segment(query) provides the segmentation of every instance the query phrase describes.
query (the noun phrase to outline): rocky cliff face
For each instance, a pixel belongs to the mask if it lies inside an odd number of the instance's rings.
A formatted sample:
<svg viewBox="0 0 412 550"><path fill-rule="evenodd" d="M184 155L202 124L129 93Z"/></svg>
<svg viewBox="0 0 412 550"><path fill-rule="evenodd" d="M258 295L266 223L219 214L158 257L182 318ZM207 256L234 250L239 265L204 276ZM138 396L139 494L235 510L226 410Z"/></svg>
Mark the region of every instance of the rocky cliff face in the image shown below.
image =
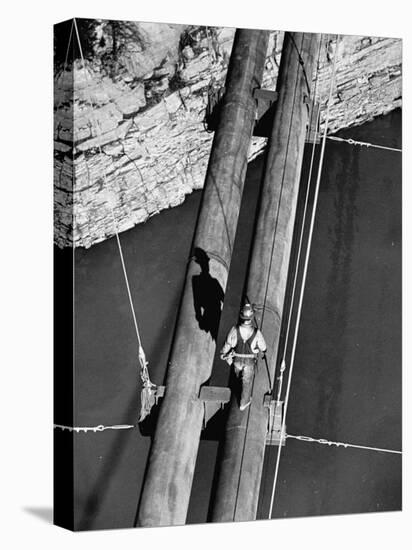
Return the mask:
<svg viewBox="0 0 412 550"><path fill-rule="evenodd" d="M136 23L130 32L137 32L139 40L126 40L120 54L109 65L96 46L96 56L84 63L79 59L56 70L55 82L55 243L61 247L71 245L88 247L113 235L116 224L119 231L124 231L166 208L182 203L186 195L203 186L213 134L205 130L204 119L210 80L217 86L224 84L235 29L196 27L160 24ZM317 94L321 107L321 122L325 114L332 60L338 47L336 86L330 117L330 132L361 123L401 106L401 39L343 36L339 43L324 37L317 80ZM283 32L272 32L267 57L263 88L275 89L283 39ZM266 139L254 138L250 150L250 159L261 153Z"/></svg>

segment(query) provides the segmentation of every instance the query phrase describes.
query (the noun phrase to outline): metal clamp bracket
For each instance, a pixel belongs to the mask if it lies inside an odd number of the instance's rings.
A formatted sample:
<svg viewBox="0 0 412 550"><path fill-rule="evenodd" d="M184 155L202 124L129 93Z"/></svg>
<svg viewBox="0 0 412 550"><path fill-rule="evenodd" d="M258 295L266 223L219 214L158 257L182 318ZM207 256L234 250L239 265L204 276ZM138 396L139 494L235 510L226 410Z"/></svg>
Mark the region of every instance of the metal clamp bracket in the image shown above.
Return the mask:
<svg viewBox="0 0 412 550"><path fill-rule="evenodd" d="M266 440L266 444L269 445L284 446L286 442L286 426L284 426L284 430L282 432L283 410L283 402L281 401L274 400L271 395L266 395L264 401L264 405L268 410L268 423Z"/></svg>
<svg viewBox="0 0 412 550"><path fill-rule="evenodd" d="M231 394L231 390L225 387L207 386L202 386L200 390L199 397L200 400L203 401L204 407L204 416L203 427L205 428L208 422L224 405L230 401Z"/></svg>

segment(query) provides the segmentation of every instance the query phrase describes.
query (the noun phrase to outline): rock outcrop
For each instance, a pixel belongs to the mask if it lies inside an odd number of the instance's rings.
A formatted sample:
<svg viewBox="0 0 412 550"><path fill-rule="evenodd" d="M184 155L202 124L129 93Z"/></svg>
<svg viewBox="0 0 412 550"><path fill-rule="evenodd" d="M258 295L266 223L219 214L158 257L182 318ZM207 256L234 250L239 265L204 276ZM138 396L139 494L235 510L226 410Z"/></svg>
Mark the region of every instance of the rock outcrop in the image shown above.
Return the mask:
<svg viewBox="0 0 412 550"><path fill-rule="evenodd" d="M121 233L162 210L182 203L186 195L203 186L213 134L208 132L204 124L209 85L213 80L215 87L224 84L235 29L223 28L189 27L178 25L135 23L140 39L138 48L126 47L108 72L100 56L84 62L79 58L55 72L55 241L59 247L72 245L88 247L113 235L116 227ZM338 45L336 88L330 112L330 132L362 123L401 105L401 39L343 36ZM323 121L328 93L332 61L337 48L336 41L323 39L316 88ZM271 33L263 85L269 89L275 89L284 33L276 31ZM266 139L254 137L250 151L250 160L262 151Z"/></svg>

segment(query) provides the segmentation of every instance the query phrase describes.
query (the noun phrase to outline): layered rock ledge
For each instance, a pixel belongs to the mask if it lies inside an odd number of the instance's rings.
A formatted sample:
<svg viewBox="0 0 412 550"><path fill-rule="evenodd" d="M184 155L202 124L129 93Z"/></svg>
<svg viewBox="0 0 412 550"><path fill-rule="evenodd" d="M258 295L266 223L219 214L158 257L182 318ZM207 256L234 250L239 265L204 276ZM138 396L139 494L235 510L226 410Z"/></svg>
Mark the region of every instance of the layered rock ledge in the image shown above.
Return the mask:
<svg viewBox="0 0 412 550"><path fill-rule="evenodd" d="M84 63L79 59L57 71L55 77L55 242L59 247L72 246L88 247L112 236L116 226L119 232L127 230L165 209L181 204L187 194L203 186L213 135L206 130L204 120L210 81L217 87L224 84L235 29L223 28L189 27L178 25L135 23L143 42L137 51L126 49L113 76L97 57ZM316 86L317 99L321 107L321 126L324 118L333 59L337 50L336 89L330 111L329 133L360 124L400 106L402 93L401 40L392 38L343 36L337 45L334 39L323 36ZM275 89L283 39L283 32L271 32L263 84L266 89ZM249 156L250 160L261 152L265 144L265 138L253 138Z"/></svg>

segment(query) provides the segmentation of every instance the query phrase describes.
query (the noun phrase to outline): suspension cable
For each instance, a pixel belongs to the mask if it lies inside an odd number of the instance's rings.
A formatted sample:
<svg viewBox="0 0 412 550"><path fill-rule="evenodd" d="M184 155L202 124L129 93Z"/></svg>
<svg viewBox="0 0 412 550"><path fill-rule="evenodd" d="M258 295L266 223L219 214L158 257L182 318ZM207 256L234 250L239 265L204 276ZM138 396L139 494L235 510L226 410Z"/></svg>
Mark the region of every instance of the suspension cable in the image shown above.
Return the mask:
<svg viewBox="0 0 412 550"><path fill-rule="evenodd" d="M294 47L296 51L298 56L299 64L301 65L308 93L311 95L311 91L307 75L304 61L294 39L293 34L292 32L288 33Z"/></svg>
<svg viewBox="0 0 412 550"><path fill-rule="evenodd" d="M309 230L309 234L305 259L300 293L296 321L288 379L282 422L281 434L285 432L285 424L290 392L291 383L293 371L298 331L302 307L304 291L307 273L310 249L313 233L315 215L323 164L325 147L330 114L330 110L333 96L333 91L335 79L336 69L337 54L339 46L339 35L337 35L337 43L332 70L325 122L324 126L321 149L316 183L313 206ZM270 519L272 515L274 501L277 482L282 445L279 445L277 455L276 465L269 510L268 518Z"/></svg>
<svg viewBox="0 0 412 550"><path fill-rule="evenodd" d="M286 369L286 354L291 324L293 307L297 283L299 269L298 268L300 261L303 243L304 229L309 201L310 185L312 179L312 175L316 145L316 141L314 138L312 146L310 165L308 175L304 208L302 216L302 224L299 238L298 251L292 289L285 339L280 367L280 373L278 381L278 388L276 400L280 401L283 383L283 374ZM315 85L312 102L312 110L309 127L311 128L313 117L313 108L316 98L320 57L322 45L322 34L320 40L317 60ZM320 116L320 110L318 110L315 123L315 128L317 128ZM273 385L272 392L272 396L275 389Z"/></svg>
<svg viewBox="0 0 412 550"><path fill-rule="evenodd" d="M268 274L263 302L263 307L260 325L260 329L262 329L265 313L265 304L266 304L269 287L269 275L271 268L273 259L273 255L275 243L275 237L277 229L279 219L280 207L283 191L286 168L286 165L284 165L283 169L279 195L276 213L276 218L271 247L269 268L268 270ZM290 137L291 133L292 121L292 114L289 121L289 127L287 140L286 145L286 157L289 150ZM293 113L295 105L296 98L296 94L297 86L299 79L297 74L295 84L293 98L291 113ZM299 55L299 51L296 47L298 53ZM302 40L303 43L303 37ZM301 45L302 48L302 42Z"/></svg>
<svg viewBox="0 0 412 550"><path fill-rule="evenodd" d="M276 364L273 380L273 386L271 389L272 398L274 397L275 391L275 380L277 380L276 404L280 402L282 392L284 373L286 369L286 354L289 338L293 307L298 275L301 254L302 248L305 223L309 201L309 198L316 145L316 139L313 139L310 164L307 181L305 201L298 247L298 252L295 264L295 270L289 309L286 334L283 349L282 359L280 363L278 379L276 376ZM313 112L316 99L318 82L320 57L322 46L322 41L323 37L321 33L320 37L316 68L315 84L312 96L312 110L309 124L309 128L312 128L313 116ZM318 127L320 116L320 110L316 112L315 128ZM270 440L273 436L275 425L273 421L270 427ZM282 429L280 436L282 439L284 433Z"/></svg>

